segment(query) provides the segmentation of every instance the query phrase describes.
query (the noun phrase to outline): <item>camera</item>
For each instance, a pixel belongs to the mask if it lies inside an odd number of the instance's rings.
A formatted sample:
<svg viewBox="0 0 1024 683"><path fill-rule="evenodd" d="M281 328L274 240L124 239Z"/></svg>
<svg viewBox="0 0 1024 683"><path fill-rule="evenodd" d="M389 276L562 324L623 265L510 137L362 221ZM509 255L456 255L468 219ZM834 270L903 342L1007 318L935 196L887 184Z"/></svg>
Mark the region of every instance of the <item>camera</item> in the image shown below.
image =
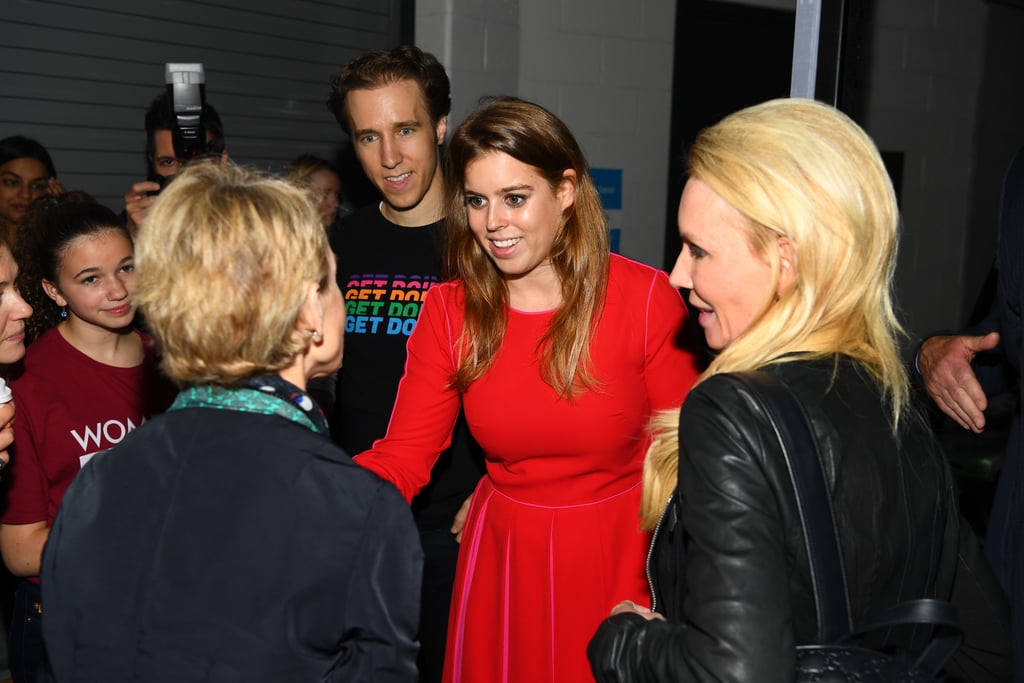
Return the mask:
<svg viewBox="0 0 1024 683"><path fill-rule="evenodd" d="M147 133L152 135L154 128L170 128L174 156L183 164L201 157L219 158L224 149L222 131L216 112L205 102L205 75L202 63L166 63L165 68L166 92L149 106L164 109L156 114L147 109ZM157 195L174 176L163 175L157 171L151 157L148 164L147 180L158 184L160 189L148 192L149 196ZM153 126L150 116L157 116L158 125Z"/></svg>
<svg viewBox="0 0 1024 683"><path fill-rule="evenodd" d="M206 127L204 123L205 97L205 75L202 63L167 63L165 69L165 81L174 124L172 131L173 144L176 155L180 158L188 161L206 153Z"/></svg>

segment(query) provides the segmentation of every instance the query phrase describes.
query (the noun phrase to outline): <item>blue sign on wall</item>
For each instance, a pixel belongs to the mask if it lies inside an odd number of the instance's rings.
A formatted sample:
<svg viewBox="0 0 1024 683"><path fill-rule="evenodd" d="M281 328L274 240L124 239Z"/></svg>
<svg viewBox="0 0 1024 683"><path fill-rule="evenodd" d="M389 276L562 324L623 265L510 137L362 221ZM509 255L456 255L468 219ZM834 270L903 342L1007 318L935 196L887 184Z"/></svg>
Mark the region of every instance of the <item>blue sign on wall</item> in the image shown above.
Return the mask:
<svg viewBox="0 0 1024 683"><path fill-rule="evenodd" d="M591 173L598 190L602 204L605 210L622 210L622 169L610 169L592 168Z"/></svg>

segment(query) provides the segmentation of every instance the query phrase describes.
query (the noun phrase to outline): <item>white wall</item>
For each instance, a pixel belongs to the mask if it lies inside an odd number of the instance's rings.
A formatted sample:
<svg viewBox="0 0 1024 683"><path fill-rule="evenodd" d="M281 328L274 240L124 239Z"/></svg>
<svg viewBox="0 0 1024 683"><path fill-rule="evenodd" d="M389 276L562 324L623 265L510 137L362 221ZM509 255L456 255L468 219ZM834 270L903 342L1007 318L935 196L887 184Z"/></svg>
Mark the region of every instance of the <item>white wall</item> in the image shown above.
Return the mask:
<svg viewBox="0 0 1024 683"><path fill-rule="evenodd" d="M865 126L880 148L905 152L901 209L904 221L897 275L897 294L908 325L914 337L936 329L960 326L964 298L964 250L970 218L976 112L983 57L987 8L983 2L956 0L905 0L876 3L872 40L874 57L870 75L871 86Z"/></svg>
<svg viewBox="0 0 1024 683"><path fill-rule="evenodd" d="M557 113L576 134L592 167L623 169L623 209L612 213L613 226L621 229L621 253L659 267L663 258L675 13L675 0L508 0L418 0L416 15L416 43L444 61L453 83L453 111L451 124L457 124L483 95L510 94L533 100Z"/></svg>

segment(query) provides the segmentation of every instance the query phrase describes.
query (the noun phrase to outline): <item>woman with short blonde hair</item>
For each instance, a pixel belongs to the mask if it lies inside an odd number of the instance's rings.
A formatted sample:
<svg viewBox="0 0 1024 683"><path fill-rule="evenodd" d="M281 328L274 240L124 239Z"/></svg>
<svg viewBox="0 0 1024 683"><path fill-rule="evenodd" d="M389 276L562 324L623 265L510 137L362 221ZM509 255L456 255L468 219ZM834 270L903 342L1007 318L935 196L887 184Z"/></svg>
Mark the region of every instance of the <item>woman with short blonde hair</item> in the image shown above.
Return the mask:
<svg viewBox="0 0 1024 683"><path fill-rule="evenodd" d="M341 361L345 310L323 229L307 197L289 183L239 168L200 163L185 168L156 201L138 240L139 300L164 356L164 366L182 389L167 413L147 421L84 469L69 489L47 543L43 569L47 619L43 627L51 666L58 680L345 680L415 682L416 637L422 555L409 509L394 488L356 465L328 439L326 420L306 390L309 380L334 372Z"/></svg>
<svg viewBox="0 0 1024 683"><path fill-rule="evenodd" d="M319 224L316 212L303 192L287 182L236 167L220 168L213 162L196 165L166 190L173 199L156 203L151 211L155 233L139 239L135 254L140 277L137 299L160 344L166 373L176 381L189 384L212 382L229 386L252 374L279 371L311 343L310 338L295 338L292 333L310 282L326 290L332 257L324 231L310 231L307 226Z"/></svg>

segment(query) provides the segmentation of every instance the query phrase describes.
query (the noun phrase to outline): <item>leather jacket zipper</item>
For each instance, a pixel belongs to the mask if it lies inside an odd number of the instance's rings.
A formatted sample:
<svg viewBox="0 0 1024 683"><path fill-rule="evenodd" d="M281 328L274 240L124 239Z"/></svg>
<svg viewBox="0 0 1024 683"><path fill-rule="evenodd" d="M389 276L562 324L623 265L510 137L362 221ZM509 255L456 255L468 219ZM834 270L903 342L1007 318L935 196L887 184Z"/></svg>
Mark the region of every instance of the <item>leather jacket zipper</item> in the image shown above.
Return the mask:
<svg viewBox="0 0 1024 683"><path fill-rule="evenodd" d="M666 516L671 508L676 492L672 493L664 509L652 534L651 541L649 547L646 564L646 574L650 588L651 600L651 608L652 612L657 611L656 594L653 578L653 573L651 565L656 541Z"/></svg>

